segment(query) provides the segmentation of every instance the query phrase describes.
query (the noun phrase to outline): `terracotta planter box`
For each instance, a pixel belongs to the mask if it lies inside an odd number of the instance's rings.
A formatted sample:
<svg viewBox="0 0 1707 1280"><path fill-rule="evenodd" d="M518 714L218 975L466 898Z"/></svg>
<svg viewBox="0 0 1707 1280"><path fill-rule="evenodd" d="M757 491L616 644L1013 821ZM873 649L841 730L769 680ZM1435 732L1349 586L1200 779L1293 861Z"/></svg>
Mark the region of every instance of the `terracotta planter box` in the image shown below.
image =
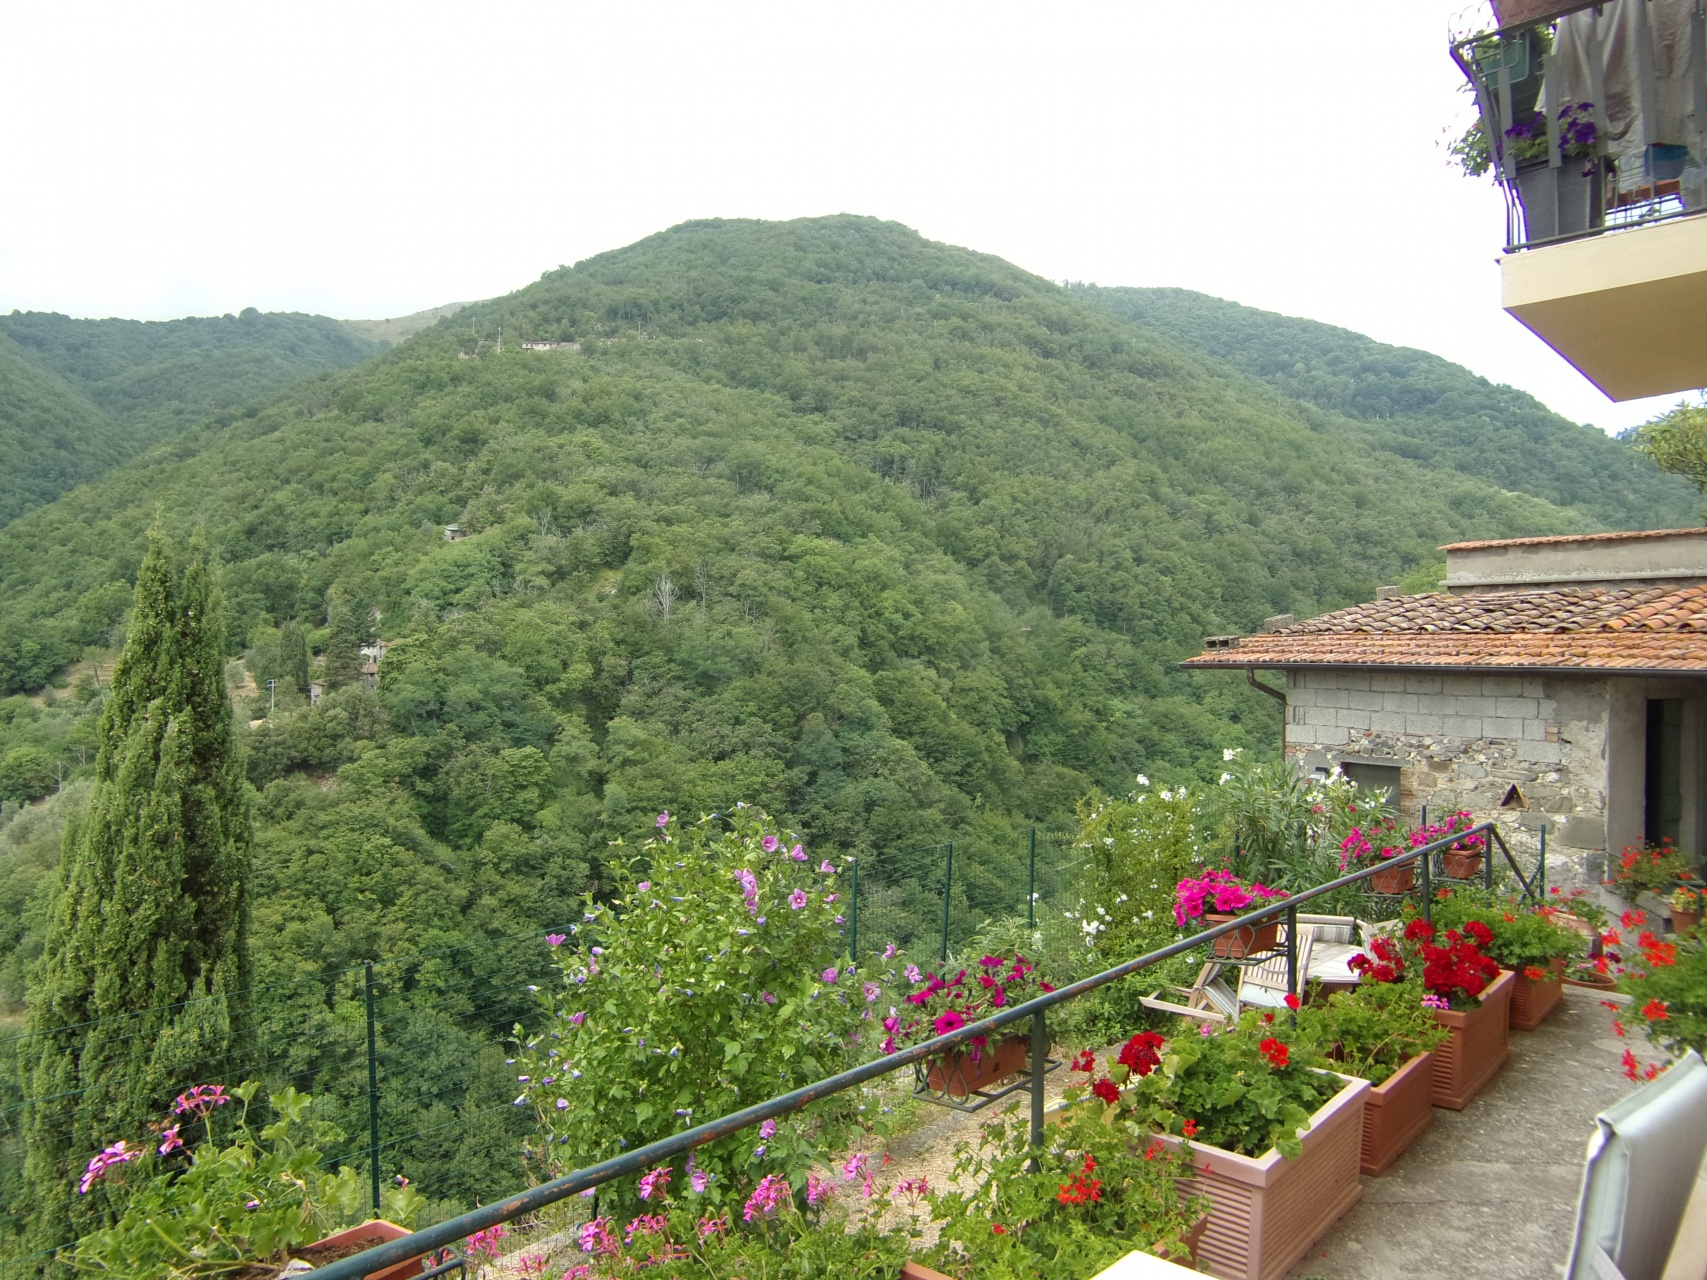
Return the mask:
<svg viewBox="0 0 1707 1280"><path fill-rule="evenodd" d="M1671 912L1672 932L1681 937L1693 934L1699 923L1699 911L1685 911L1672 907Z"/></svg>
<svg viewBox="0 0 1707 1280"><path fill-rule="evenodd" d="M1564 964L1562 957L1550 961L1548 978L1538 982L1515 970L1509 1013L1510 1028L1527 1032L1536 1030L1562 999Z"/></svg>
<svg viewBox="0 0 1707 1280"><path fill-rule="evenodd" d="M1433 1054L1426 1052L1412 1058L1382 1084L1371 1087L1365 1101L1360 1166L1363 1175L1378 1176L1386 1171L1432 1123L1432 1092Z"/></svg>
<svg viewBox="0 0 1707 1280"><path fill-rule="evenodd" d="M1470 879L1475 877L1481 872L1482 854L1453 851L1449 851L1443 854L1443 870L1446 877L1457 879Z"/></svg>
<svg viewBox="0 0 1707 1280"><path fill-rule="evenodd" d="M1280 921L1277 917L1272 921L1245 927L1217 938L1212 945L1215 956L1229 958L1240 958L1273 950L1277 947ZM1238 917L1231 914L1204 913L1205 928L1228 923Z"/></svg>
<svg viewBox="0 0 1707 1280"><path fill-rule="evenodd" d="M1385 867L1369 878L1368 885L1372 893L1386 895L1396 895L1408 893L1416 886L1416 865L1414 861L1398 867Z"/></svg>
<svg viewBox="0 0 1707 1280"><path fill-rule="evenodd" d="M350 1246L369 1248L411 1234L408 1230L384 1220L370 1221L331 1235L312 1245L296 1250L293 1255L322 1267L352 1252ZM368 1274L366 1280L404 1280L421 1272L420 1255Z"/></svg>
<svg viewBox="0 0 1707 1280"><path fill-rule="evenodd" d="M1030 1036L1024 1035L1010 1037L993 1046L987 1046L981 1051L979 1061L973 1062L968 1051L957 1051L931 1063L927 1078L928 1087L937 1093L963 1099L973 1093L1008 1077L1027 1067L1030 1055Z"/></svg>
<svg viewBox="0 0 1707 1280"><path fill-rule="evenodd" d="M1289 1161L1273 1149L1254 1159L1194 1141L1190 1146L1197 1173L1182 1190L1210 1198L1209 1224L1198 1251L1199 1264L1211 1274L1231 1280L1277 1280L1306 1255L1317 1240L1362 1196L1359 1168L1367 1081L1341 1076L1344 1086L1311 1117L1312 1127L1301 1136L1302 1154ZM1160 1134L1159 1140L1177 1146L1179 1138Z"/></svg>
<svg viewBox="0 0 1707 1280"><path fill-rule="evenodd" d="M1432 1105L1462 1111L1501 1068L1509 1056L1509 1004L1516 974L1502 970L1499 977L1484 991L1478 1008L1462 1011L1434 1011L1436 1022L1450 1030L1450 1038L1433 1051Z"/></svg>

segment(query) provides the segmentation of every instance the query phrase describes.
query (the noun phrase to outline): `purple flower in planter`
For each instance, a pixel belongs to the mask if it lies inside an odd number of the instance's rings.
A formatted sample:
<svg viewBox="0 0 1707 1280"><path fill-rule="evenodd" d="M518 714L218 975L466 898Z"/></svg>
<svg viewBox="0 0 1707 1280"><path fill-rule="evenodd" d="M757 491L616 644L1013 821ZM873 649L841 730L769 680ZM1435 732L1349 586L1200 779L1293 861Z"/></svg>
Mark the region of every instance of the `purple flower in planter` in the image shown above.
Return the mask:
<svg viewBox="0 0 1707 1280"><path fill-rule="evenodd" d="M821 976L823 981L828 984L832 984L836 982L838 977L838 971L835 967L825 968Z"/></svg>
<svg viewBox="0 0 1707 1280"><path fill-rule="evenodd" d="M790 852L790 857L797 862L806 862L808 856L804 850L802 845L797 843Z"/></svg>
<svg viewBox="0 0 1707 1280"><path fill-rule="evenodd" d="M656 821L657 827L661 829L667 826L670 819L670 815L668 811L664 811L659 814Z"/></svg>
<svg viewBox="0 0 1707 1280"><path fill-rule="evenodd" d="M774 1119L767 1119L759 1126L759 1134L760 1138L767 1141L773 1137L777 1127Z"/></svg>
<svg viewBox="0 0 1707 1280"><path fill-rule="evenodd" d="M566 935L562 934L549 934L544 937L549 947L555 948L562 945L566 940Z"/></svg>
<svg viewBox="0 0 1707 1280"><path fill-rule="evenodd" d="M640 881L637 886L637 891L642 893L649 892L651 888L651 884L650 881Z"/></svg>
<svg viewBox="0 0 1707 1280"><path fill-rule="evenodd" d="M775 835L767 835L762 839L761 844L766 852L775 852L779 846L780 842Z"/></svg>
<svg viewBox="0 0 1707 1280"><path fill-rule="evenodd" d="M832 875L836 873L836 868L827 859L822 861L819 870L821 874Z"/></svg>
<svg viewBox="0 0 1707 1280"><path fill-rule="evenodd" d="M805 907L808 901L808 897L803 890L796 889L789 895L788 902L792 910L799 910Z"/></svg>
<svg viewBox="0 0 1707 1280"><path fill-rule="evenodd" d="M863 987L864 998L867 1003L872 1003L879 999L881 992L880 988L874 984L870 983L865 983Z"/></svg>
<svg viewBox="0 0 1707 1280"><path fill-rule="evenodd" d="M774 1005L777 1001L777 997L772 993L768 991L762 991L760 997L763 1002L769 1005Z"/></svg>
<svg viewBox="0 0 1707 1280"><path fill-rule="evenodd" d="M574 1025L579 1026L583 1024L586 1015L586 1011L578 1011L570 1016L569 1021Z"/></svg>

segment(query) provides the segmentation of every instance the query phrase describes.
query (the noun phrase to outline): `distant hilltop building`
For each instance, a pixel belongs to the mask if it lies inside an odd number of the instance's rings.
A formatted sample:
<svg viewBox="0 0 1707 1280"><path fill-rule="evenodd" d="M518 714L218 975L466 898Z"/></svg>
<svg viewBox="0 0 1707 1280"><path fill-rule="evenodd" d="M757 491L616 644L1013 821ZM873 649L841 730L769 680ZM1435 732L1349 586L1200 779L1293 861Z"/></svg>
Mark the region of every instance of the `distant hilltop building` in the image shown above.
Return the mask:
<svg viewBox="0 0 1707 1280"><path fill-rule="evenodd" d="M459 540L465 536L464 532L459 525L454 524L448 524L443 527L443 537L446 542L454 542Z"/></svg>
<svg viewBox="0 0 1707 1280"><path fill-rule="evenodd" d="M578 351L580 343L576 342L526 341L521 343L522 349L534 351L548 351L552 350L571 351Z"/></svg>

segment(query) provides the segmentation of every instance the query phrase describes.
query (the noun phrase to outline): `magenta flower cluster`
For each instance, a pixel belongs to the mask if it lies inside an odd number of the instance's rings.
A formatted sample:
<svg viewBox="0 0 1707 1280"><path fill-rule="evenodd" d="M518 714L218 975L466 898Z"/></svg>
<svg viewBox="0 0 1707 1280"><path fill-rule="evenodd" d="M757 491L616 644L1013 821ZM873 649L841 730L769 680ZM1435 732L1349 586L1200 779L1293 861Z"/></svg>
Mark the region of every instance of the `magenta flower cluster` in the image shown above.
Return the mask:
<svg viewBox="0 0 1707 1280"><path fill-rule="evenodd" d="M1201 918L1207 909L1222 913L1237 914L1260 902L1277 900L1286 896L1284 890L1270 889L1256 882L1246 885L1231 871L1218 869L1204 872L1201 876L1182 879L1176 886L1175 918L1182 928L1188 921Z"/></svg>

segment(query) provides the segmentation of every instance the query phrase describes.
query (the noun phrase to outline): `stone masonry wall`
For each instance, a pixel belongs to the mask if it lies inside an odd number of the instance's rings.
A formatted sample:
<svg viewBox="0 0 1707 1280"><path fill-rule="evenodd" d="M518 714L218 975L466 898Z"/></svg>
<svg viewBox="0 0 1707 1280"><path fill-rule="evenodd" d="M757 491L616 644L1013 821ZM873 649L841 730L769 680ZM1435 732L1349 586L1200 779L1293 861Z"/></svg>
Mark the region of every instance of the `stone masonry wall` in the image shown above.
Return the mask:
<svg viewBox="0 0 1707 1280"><path fill-rule="evenodd" d="M1406 821L1415 821L1425 804L1432 818L1463 807L1480 819L1497 821L1519 861L1532 866L1543 822L1548 829L1549 883L1590 884L1602 874L1606 841L1606 737L1609 699L1604 678L1400 673L1361 669L1288 672L1286 753L1307 771L1350 759L1401 767L1400 809ZM1513 784L1522 796L1522 805L1502 806Z"/></svg>

